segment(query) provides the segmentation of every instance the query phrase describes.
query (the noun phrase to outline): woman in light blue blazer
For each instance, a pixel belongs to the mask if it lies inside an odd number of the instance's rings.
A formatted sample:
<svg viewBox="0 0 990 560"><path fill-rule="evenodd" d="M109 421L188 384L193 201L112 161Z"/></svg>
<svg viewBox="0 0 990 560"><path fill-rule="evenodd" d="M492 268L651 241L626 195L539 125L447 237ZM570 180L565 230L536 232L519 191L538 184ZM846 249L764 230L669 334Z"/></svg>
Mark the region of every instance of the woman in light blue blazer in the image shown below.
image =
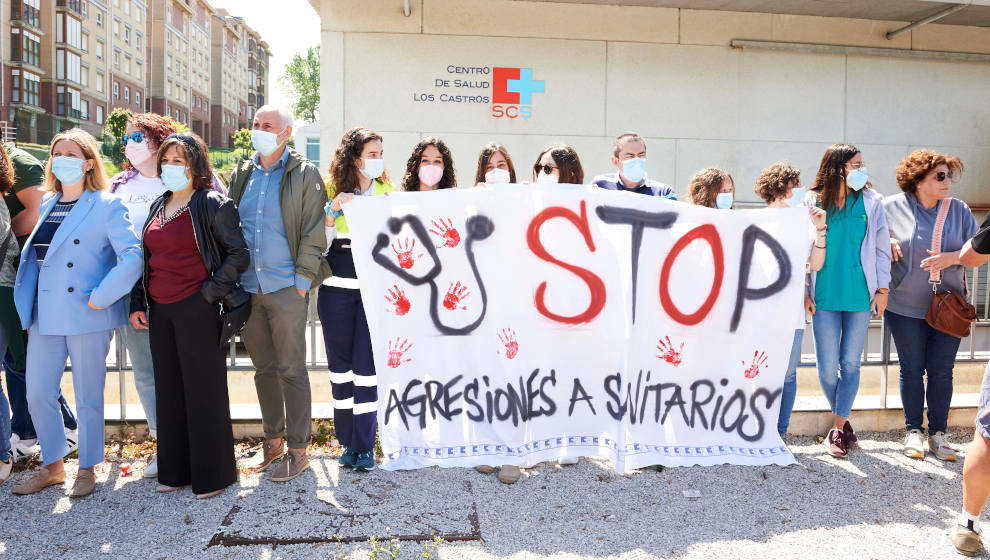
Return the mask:
<svg viewBox="0 0 990 560"><path fill-rule="evenodd" d="M35 493L48 486L64 482L63 457L68 453L58 401L58 392L67 357L71 358L74 395L79 421L79 469L70 497L84 497L95 489L94 467L104 460L104 415L103 398L107 355L113 330L127 321L127 305L123 298L141 275L142 259L141 246L122 200L106 191L108 182L94 137L77 128L56 135L51 145L49 161L46 168L44 189L49 191L41 206L38 222L24 246L14 288L15 305L23 325L31 326L27 354L27 398L41 446L44 466L12 491L20 495Z"/></svg>

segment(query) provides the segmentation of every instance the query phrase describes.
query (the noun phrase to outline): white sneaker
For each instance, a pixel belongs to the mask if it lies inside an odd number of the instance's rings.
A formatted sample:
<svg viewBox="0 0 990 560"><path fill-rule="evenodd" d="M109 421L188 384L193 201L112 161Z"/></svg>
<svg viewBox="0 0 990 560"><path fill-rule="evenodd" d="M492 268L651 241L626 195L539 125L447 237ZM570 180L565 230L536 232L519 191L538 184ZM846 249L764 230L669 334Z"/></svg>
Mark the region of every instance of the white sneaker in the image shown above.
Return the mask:
<svg viewBox="0 0 990 560"><path fill-rule="evenodd" d="M561 465L575 465L579 463L580 457L575 456L571 457L566 457L562 458L557 462Z"/></svg>
<svg viewBox="0 0 990 560"><path fill-rule="evenodd" d="M950 446L945 433L943 432L937 432L929 438L929 447L934 454L940 459L946 461L956 461L957 458L955 450Z"/></svg>
<svg viewBox="0 0 990 560"><path fill-rule="evenodd" d="M157 478L159 472L158 465L157 456L157 452L149 462L145 468L143 474L143 478Z"/></svg>
<svg viewBox="0 0 990 560"><path fill-rule="evenodd" d="M15 463L34 456L40 453L40 446L37 442L37 438L31 438L22 440L18 435L14 434L11 438L11 450L12 458Z"/></svg>
<svg viewBox="0 0 990 560"><path fill-rule="evenodd" d="M921 430L914 429L908 431L904 439L903 445L904 447L904 454L909 457L919 459L924 459L925 455L925 438Z"/></svg>
<svg viewBox="0 0 990 560"><path fill-rule="evenodd" d="M0 462L0 485L10 476L14 462L11 457L5 462Z"/></svg>
<svg viewBox="0 0 990 560"><path fill-rule="evenodd" d="M64 430L66 441L69 447L68 455L78 450L78 430L71 430L65 427Z"/></svg>

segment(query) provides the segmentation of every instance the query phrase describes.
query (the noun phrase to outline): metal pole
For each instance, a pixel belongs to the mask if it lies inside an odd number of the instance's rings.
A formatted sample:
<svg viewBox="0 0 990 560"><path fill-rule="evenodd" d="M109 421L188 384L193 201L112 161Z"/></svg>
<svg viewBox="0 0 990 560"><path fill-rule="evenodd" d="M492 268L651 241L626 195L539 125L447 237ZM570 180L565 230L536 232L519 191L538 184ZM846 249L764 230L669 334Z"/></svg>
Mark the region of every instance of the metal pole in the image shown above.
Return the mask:
<svg viewBox="0 0 990 560"><path fill-rule="evenodd" d="M890 345L891 337L889 328L886 324L885 318L882 318L881 359L882 362L881 369L880 405L884 410L887 406L888 376L888 372L890 360Z"/></svg>
<svg viewBox="0 0 990 560"><path fill-rule="evenodd" d="M910 24L885 34L886 39L891 40L895 37L904 33L910 31L926 24L946 17L968 7L969 3L965 4L957 4L944 9L932 15Z"/></svg>

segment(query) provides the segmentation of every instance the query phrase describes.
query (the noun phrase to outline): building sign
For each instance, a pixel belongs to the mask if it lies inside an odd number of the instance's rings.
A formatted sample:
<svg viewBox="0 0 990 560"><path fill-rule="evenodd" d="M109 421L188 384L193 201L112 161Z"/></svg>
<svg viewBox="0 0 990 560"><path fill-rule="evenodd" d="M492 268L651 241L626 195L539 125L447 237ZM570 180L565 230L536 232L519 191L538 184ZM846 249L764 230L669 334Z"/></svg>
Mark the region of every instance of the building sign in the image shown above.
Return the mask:
<svg viewBox="0 0 990 560"><path fill-rule="evenodd" d="M472 67L449 65L445 67L445 74L433 80L433 92L416 92L413 96L413 102L445 104L449 103L490 105L492 118L526 119L531 118L533 113L533 94L538 93L545 93L545 80L534 80L532 68L482 67Z"/></svg>

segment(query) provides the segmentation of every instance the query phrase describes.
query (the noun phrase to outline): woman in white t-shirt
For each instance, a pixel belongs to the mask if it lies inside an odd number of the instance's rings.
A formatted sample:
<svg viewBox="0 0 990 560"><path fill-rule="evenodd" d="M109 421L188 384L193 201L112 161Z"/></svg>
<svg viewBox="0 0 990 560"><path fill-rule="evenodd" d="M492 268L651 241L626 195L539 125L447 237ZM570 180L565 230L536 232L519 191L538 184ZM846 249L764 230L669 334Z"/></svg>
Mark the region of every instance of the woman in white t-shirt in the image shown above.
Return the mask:
<svg viewBox="0 0 990 560"><path fill-rule="evenodd" d="M176 132L174 125L165 117L152 113L135 114L128 120L123 140L126 169L111 179L111 191L122 198L139 237L142 233L141 227L147 219L152 203L168 189L158 176L156 155L160 145L166 137ZM148 330L136 330L129 322L118 329L118 334L126 347L133 371L135 386L145 413L151 437L157 437L157 425L155 386ZM158 477L157 453L144 469L144 476L150 478Z"/></svg>

